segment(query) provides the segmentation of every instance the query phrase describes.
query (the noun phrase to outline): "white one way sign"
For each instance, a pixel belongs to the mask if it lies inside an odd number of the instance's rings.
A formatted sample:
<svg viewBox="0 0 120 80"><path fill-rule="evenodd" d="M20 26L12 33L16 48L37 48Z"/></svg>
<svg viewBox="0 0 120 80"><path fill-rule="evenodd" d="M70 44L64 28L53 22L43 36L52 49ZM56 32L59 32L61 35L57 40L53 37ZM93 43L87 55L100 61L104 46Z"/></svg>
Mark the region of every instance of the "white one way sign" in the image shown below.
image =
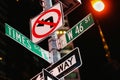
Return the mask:
<svg viewBox="0 0 120 80"><path fill-rule="evenodd" d="M56 63L52 65L45 69L48 71L48 72L54 76L59 79L66 76L76 69L82 65L82 60L81 60L79 48L78 47L76 48L70 52L70 53L66 55L57 62ZM43 77L43 73L41 72L37 74L37 75L30 79L31 80L44 80Z"/></svg>

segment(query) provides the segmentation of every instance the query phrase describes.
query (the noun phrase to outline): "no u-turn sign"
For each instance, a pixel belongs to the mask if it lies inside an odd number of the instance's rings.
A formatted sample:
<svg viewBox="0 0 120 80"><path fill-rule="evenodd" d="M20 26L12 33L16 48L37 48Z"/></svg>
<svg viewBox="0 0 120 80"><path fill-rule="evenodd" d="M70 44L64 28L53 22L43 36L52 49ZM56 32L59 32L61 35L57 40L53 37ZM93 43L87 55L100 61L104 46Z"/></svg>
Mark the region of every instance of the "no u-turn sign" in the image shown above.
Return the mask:
<svg viewBox="0 0 120 80"><path fill-rule="evenodd" d="M39 14L41 15L39 15L34 18L30 20L31 24L31 30L30 28L31 32L30 30L31 34L31 38L32 42L37 43L48 36L52 33L57 29L61 27L63 24L63 13L62 6L61 2L58 2L58 3L48 10L47 10L43 12Z"/></svg>

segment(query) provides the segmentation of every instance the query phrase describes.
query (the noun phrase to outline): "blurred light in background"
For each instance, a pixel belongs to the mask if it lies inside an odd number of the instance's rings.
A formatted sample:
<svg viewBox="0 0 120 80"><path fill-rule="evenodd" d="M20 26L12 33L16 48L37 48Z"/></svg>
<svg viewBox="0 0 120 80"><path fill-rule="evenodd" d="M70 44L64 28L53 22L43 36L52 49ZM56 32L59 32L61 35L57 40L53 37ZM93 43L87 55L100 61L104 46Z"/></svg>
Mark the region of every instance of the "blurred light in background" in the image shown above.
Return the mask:
<svg viewBox="0 0 120 80"><path fill-rule="evenodd" d="M91 3L94 9L99 12L103 11L105 7L105 5L102 0L92 0Z"/></svg>

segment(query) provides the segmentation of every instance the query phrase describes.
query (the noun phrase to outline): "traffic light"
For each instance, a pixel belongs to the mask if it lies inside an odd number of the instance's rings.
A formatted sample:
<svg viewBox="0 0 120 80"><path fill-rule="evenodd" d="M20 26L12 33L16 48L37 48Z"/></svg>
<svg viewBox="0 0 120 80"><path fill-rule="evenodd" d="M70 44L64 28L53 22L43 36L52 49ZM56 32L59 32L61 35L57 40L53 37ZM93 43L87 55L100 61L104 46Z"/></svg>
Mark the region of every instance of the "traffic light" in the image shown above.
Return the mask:
<svg viewBox="0 0 120 80"><path fill-rule="evenodd" d="M93 8L96 12L99 12L99 13L96 13L96 14L94 13L95 17L96 17L97 25L98 25L98 30L99 30L100 36L101 37L102 43L103 44L103 48L104 48L106 54L105 56L109 62L111 61L110 50L109 50L109 47L104 36L103 31L102 32L101 25L100 25L99 20L100 18L97 17L102 17L103 15L101 15L106 13L106 10L105 10L105 5L106 7L110 7L107 5L107 3L105 3L105 1L103 2L103 0L91 0L91 4ZM96 15L99 14L99 16ZM108 11L108 10L107 11ZM102 13L101 12L102 12ZM101 13L101 14L100 14Z"/></svg>
<svg viewBox="0 0 120 80"><path fill-rule="evenodd" d="M103 1L101 0L91 0L92 7L95 8L93 9L99 12L103 11L105 7L105 5Z"/></svg>
<svg viewBox="0 0 120 80"><path fill-rule="evenodd" d="M109 15L112 8L111 4L112 6L112 3L108 0L88 0L90 1L91 9L89 8L92 13L97 17L102 18L100 17L104 17L108 15Z"/></svg>

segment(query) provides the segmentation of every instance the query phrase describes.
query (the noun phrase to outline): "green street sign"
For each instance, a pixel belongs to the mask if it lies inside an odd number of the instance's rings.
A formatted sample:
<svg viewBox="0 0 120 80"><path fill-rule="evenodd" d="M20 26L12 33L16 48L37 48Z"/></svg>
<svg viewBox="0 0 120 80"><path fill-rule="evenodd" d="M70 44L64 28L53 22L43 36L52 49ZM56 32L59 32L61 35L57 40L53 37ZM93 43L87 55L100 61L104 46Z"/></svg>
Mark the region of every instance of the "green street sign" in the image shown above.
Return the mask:
<svg viewBox="0 0 120 80"><path fill-rule="evenodd" d="M34 43L28 38L15 29L11 27L11 26L6 23L5 24L5 35L6 35L14 40L29 50L38 56L46 60L46 61L50 61L49 58L49 52L45 50L40 47L38 46L40 45L37 45Z"/></svg>
<svg viewBox="0 0 120 80"><path fill-rule="evenodd" d="M90 13L80 21L74 26L63 35L57 40L57 43L58 49L61 49L65 47L66 46L75 39L86 31L92 26L94 25L94 21L92 17L92 14Z"/></svg>

